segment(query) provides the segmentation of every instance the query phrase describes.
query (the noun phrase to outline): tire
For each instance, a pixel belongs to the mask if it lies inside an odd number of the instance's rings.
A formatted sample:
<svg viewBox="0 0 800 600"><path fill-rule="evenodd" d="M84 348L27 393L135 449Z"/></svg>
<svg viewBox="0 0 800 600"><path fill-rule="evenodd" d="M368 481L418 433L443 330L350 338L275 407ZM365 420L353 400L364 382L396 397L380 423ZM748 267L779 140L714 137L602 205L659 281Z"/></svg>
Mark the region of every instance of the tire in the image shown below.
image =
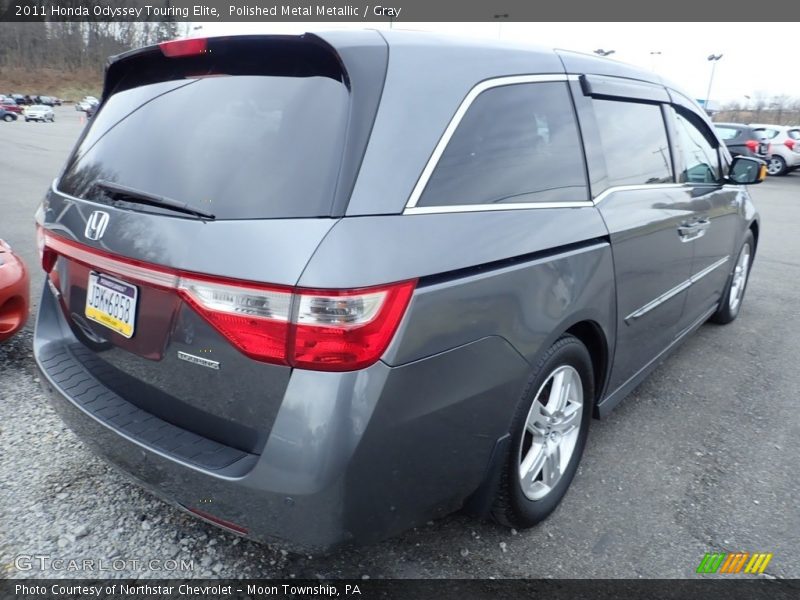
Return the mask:
<svg viewBox="0 0 800 600"><path fill-rule="evenodd" d="M4 121L9 122L11 122L15 119L10 115L5 115L4 117Z"/></svg>
<svg viewBox="0 0 800 600"><path fill-rule="evenodd" d="M767 169L769 176L784 176L787 172L787 166L785 160L781 157L777 155L774 155L769 158Z"/></svg>
<svg viewBox="0 0 800 600"><path fill-rule="evenodd" d="M755 246L752 231L748 229L730 275L718 309L708 320L718 324L728 324L737 318L743 302L753 258Z"/></svg>
<svg viewBox="0 0 800 600"><path fill-rule="evenodd" d="M564 335L549 348L535 368L517 405L511 427L511 441L507 460L503 462L499 486L491 511L492 518L502 525L519 529L532 527L546 518L557 506L565 494L575 474L585 446L594 402L594 378L591 357L585 346L573 335ZM555 415L547 408L553 401L557 403ZM556 385L563 393L552 396Z"/></svg>

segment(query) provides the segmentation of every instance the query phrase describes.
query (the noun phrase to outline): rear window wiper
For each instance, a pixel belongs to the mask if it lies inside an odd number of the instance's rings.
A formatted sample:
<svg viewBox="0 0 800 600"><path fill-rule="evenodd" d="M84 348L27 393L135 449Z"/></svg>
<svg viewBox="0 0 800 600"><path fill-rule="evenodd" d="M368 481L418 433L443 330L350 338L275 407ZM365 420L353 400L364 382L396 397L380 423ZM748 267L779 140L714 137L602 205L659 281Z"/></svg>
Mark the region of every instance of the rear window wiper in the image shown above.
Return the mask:
<svg viewBox="0 0 800 600"><path fill-rule="evenodd" d="M94 185L113 196L117 196L127 202L148 205L163 208L196 216L204 219L213 220L216 218L214 214L192 207L188 204L165 197L153 194L104 180L97 180Z"/></svg>

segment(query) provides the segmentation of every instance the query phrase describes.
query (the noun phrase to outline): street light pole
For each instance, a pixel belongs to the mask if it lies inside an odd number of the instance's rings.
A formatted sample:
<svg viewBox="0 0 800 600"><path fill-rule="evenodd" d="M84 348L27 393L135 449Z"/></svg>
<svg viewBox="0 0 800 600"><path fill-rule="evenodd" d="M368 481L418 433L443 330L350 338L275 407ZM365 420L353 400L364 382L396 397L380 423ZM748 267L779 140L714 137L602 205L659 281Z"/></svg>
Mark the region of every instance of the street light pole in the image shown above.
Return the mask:
<svg viewBox="0 0 800 600"><path fill-rule="evenodd" d="M709 106L710 94L713 82L715 71L716 63L722 58L723 54L712 54L707 57L708 61L712 62L712 69L708 86L705 103L704 107L707 113L709 113Z"/></svg>

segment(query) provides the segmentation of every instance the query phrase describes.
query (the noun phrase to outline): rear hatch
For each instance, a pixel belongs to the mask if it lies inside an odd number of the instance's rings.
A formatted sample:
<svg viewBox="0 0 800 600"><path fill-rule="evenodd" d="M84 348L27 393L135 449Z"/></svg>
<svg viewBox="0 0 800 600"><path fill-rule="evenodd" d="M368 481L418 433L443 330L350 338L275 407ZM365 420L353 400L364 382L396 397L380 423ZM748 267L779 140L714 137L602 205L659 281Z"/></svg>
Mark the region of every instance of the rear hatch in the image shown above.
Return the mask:
<svg viewBox="0 0 800 600"><path fill-rule="evenodd" d="M312 254L344 210L366 142L364 121L374 118L383 77L370 77L370 89L356 91L346 64L350 49L338 50L314 35L297 36L255 36L176 41L132 52L113 61L107 70L103 102L38 212L44 265L58 294L60 309L74 339L70 352L97 380L126 401L166 422L239 450L257 454L263 448L293 368L283 352L293 288ZM385 70L385 44L375 42L360 65Z"/></svg>

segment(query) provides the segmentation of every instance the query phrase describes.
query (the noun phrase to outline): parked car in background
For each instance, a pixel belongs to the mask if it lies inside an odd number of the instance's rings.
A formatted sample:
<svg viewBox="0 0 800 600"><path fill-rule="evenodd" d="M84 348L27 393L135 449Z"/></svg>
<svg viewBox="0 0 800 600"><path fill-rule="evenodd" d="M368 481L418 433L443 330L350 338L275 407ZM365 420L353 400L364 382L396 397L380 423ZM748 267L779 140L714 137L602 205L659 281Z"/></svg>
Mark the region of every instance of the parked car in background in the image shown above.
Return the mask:
<svg viewBox="0 0 800 600"><path fill-rule="evenodd" d="M0 120L5 122L9 122L16 121L18 117L17 113L9 111L4 107L0 107Z"/></svg>
<svg viewBox="0 0 800 600"><path fill-rule="evenodd" d="M776 176L784 175L793 170L800 168L800 138L796 137L800 134L800 129L796 127L766 124L750 124L756 133L770 142L770 155L768 159L768 174Z"/></svg>
<svg viewBox="0 0 800 600"><path fill-rule="evenodd" d="M99 104L99 100L92 96L87 96L75 104L75 109L78 111L82 111L86 112L90 107L95 107Z"/></svg>
<svg viewBox="0 0 800 600"><path fill-rule="evenodd" d="M26 266L21 259L14 254L10 246L0 239L0 342L10 338L24 326L27 320L29 308L29 278Z"/></svg>
<svg viewBox="0 0 800 600"><path fill-rule="evenodd" d="M746 156L758 158L767 161L770 154L770 145L769 141L765 140L764 136L757 133L753 128L746 124L728 123L714 123L714 126L719 136L724 142L732 156Z"/></svg>
<svg viewBox="0 0 800 600"><path fill-rule="evenodd" d="M52 97L53 106L62 106L62 101L60 98L56 97Z"/></svg>
<svg viewBox="0 0 800 600"><path fill-rule="evenodd" d="M28 102L26 102L26 97L22 94L21 94L14 93L10 95L13 100L19 105L24 105Z"/></svg>
<svg viewBox="0 0 800 600"><path fill-rule="evenodd" d="M650 71L576 53L394 31L359 31L303 36L238 36L168 42L119 55L107 66L103 109L92 120L35 214L45 277L33 345L43 387L65 422L97 452L163 497L227 531L303 549L327 550L346 542L371 542L466 506L509 527L530 527L546 518L563 498L577 470L593 416L605 416L684 339L709 319L724 325L739 315L758 239L759 219L746 185L762 181L767 165L754 157L731 157L699 104Z"/></svg>
<svg viewBox="0 0 800 600"><path fill-rule="evenodd" d="M50 107L54 106L54 101L52 97L44 95L38 95L33 98L35 104L39 105L50 106Z"/></svg>
<svg viewBox="0 0 800 600"><path fill-rule="evenodd" d="M9 112L12 112L18 115L22 113L23 108L16 103L13 98L7 97L4 100L0 101L0 108L1 108Z"/></svg>
<svg viewBox="0 0 800 600"><path fill-rule="evenodd" d="M23 114L25 121L54 122L54 112L51 107L44 105L31 105L24 109Z"/></svg>

